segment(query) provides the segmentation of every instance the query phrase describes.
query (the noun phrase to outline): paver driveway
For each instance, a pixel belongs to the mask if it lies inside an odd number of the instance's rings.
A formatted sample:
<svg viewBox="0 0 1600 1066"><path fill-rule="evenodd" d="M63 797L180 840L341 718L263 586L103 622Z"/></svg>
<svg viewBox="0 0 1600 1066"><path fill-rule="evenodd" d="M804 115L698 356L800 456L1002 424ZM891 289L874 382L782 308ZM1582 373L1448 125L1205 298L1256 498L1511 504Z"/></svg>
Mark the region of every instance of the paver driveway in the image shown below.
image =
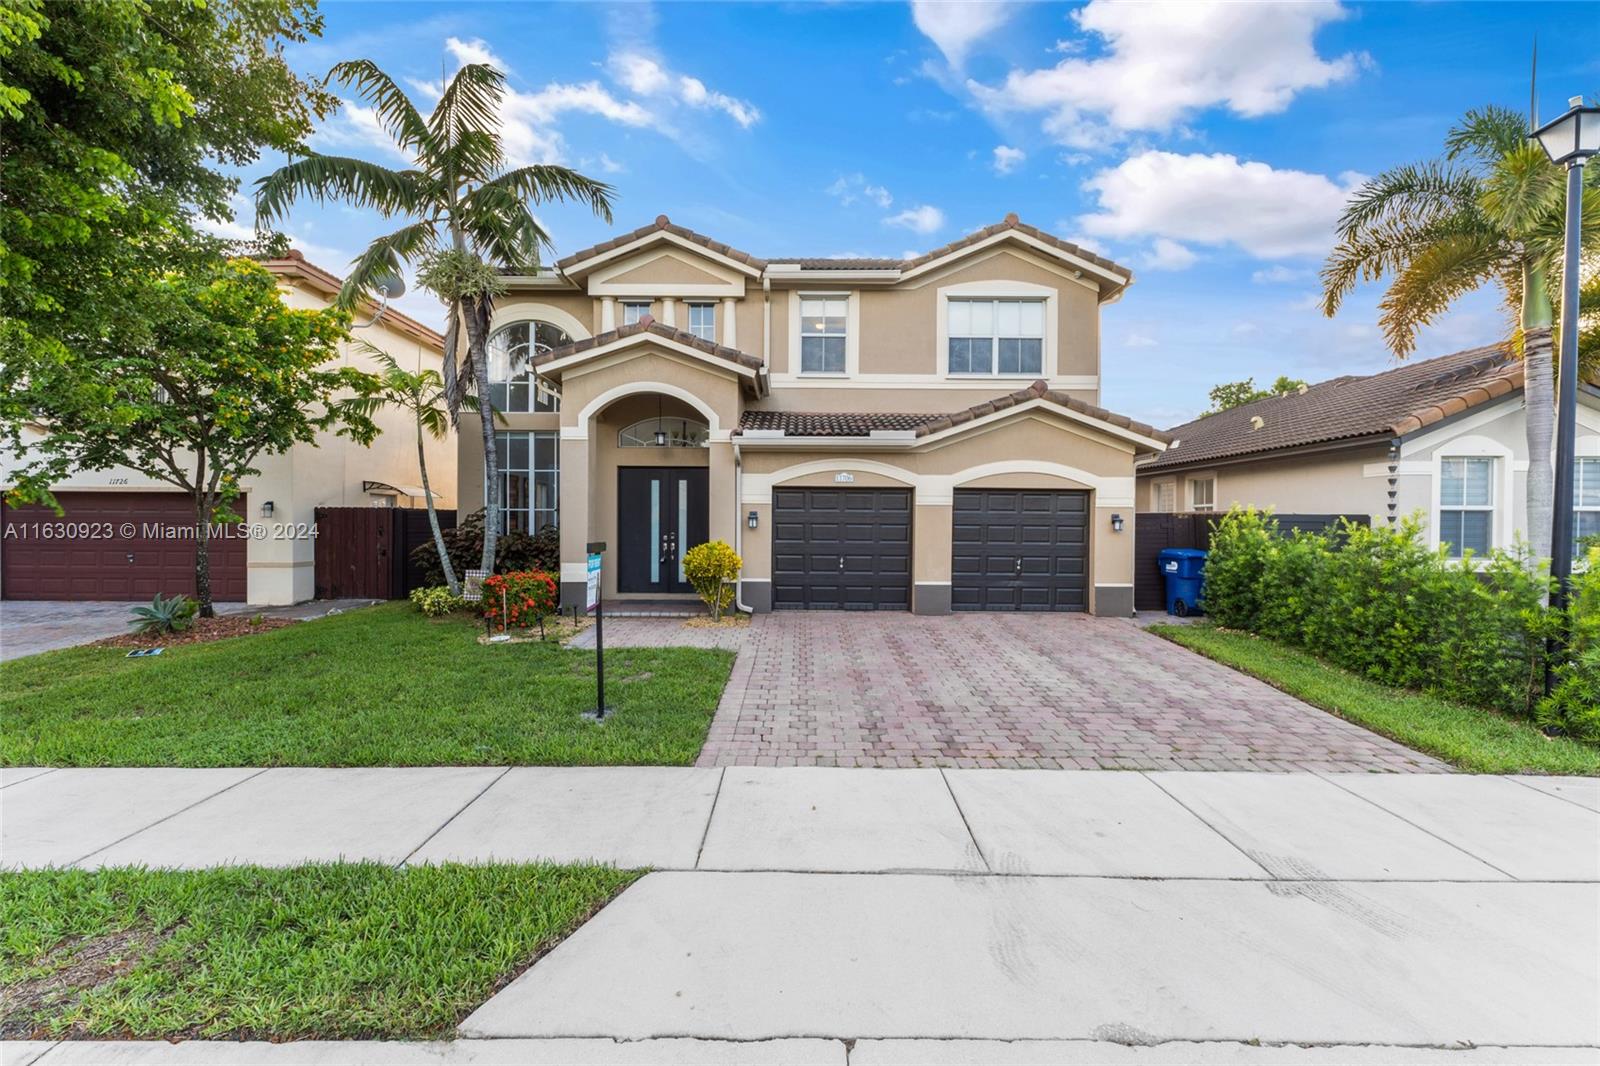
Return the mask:
<svg viewBox="0 0 1600 1066"><path fill-rule="evenodd" d="M715 644L740 650L698 765L957 766L1056 768L1447 771L1447 765L1308 705L1253 679L1150 635L1128 621L1075 615L913 615L797 612L757 616L746 630L691 629L667 620L618 619L607 624L607 644Z"/></svg>

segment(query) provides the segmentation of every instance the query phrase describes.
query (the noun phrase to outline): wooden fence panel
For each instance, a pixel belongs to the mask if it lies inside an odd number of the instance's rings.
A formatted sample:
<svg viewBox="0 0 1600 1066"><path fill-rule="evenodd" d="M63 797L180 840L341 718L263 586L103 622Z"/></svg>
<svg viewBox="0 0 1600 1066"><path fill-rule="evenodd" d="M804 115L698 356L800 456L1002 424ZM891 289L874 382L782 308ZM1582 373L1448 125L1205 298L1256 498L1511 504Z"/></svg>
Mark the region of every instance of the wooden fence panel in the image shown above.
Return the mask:
<svg viewBox="0 0 1600 1066"><path fill-rule="evenodd" d="M1135 515L1135 576L1134 605L1136 610L1162 610L1165 606L1165 583L1159 569L1159 552L1166 548L1193 548L1210 549L1211 523L1222 516L1209 512L1185 513L1144 513ZM1370 514L1274 514L1281 531L1286 533L1292 531L1323 532L1338 524L1341 519L1363 524L1370 524Z"/></svg>

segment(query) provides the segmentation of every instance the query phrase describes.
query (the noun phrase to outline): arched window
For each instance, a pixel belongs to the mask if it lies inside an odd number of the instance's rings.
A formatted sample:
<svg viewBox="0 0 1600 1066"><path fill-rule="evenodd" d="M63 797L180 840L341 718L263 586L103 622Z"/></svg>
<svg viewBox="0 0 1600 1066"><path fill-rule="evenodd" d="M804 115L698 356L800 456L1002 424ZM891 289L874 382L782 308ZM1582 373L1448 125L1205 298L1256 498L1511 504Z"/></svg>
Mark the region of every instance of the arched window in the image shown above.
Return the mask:
<svg viewBox="0 0 1600 1066"><path fill-rule="evenodd" d="M705 447L709 437L709 428L707 423L680 417L650 417L619 430L619 447L627 448L640 447ZM658 431L664 434L659 443L657 436Z"/></svg>
<svg viewBox="0 0 1600 1066"><path fill-rule="evenodd" d="M530 364L535 355L572 343L569 335L558 326L544 321L529 320L510 324L496 331L488 341L488 355L491 402L499 411L511 413L559 411L559 394L551 383L536 376Z"/></svg>

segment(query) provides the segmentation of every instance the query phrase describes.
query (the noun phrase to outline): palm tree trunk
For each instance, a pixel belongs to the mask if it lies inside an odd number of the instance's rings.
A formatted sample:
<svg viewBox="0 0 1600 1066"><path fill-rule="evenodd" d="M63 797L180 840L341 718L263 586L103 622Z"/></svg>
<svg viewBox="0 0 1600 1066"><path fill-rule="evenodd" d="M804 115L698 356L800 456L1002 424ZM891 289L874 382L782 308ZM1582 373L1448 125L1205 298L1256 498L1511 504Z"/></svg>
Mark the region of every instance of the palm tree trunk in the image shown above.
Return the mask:
<svg viewBox="0 0 1600 1066"><path fill-rule="evenodd" d="M1525 388L1525 415L1528 464L1526 491L1527 533L1535 559L1548 559L1551 548L1553 495L1554 365L1551 323L1553 314L1542 269L1525 265L1523 275L1522 323Z"/></svg>
<svg viewBox="0 0 1600 1066"><path fill-rule="evenodd" d="M488 318L486 305L480 297L469 297L464 300L464 317L467 329L469 354L477 400L484 451L485 487L484 498L484 539L480 568L489 573L494 572L498 536L503 515L493 409L487 361Z"/></svg>
<svg viewBox="0 0 1600 1066"><path fill-rule="evenodd" d="M202 618L211 618L215 616L212 598L209 563L209 527L212 508L209 493L202 489L196 491L195 506L196 522L195 567L196 601L198 605L198 615Z"/></svg>
<svg viewBox="0 0 1600 1066"><path fill-rule="evenodd" d="M452 596L460 596L461 589L445 544L434 503L425 460L424 431L420 411L417 418L417 447L420 477L424 493L428 517L436 549L440 559L443 574Z"/></svg>

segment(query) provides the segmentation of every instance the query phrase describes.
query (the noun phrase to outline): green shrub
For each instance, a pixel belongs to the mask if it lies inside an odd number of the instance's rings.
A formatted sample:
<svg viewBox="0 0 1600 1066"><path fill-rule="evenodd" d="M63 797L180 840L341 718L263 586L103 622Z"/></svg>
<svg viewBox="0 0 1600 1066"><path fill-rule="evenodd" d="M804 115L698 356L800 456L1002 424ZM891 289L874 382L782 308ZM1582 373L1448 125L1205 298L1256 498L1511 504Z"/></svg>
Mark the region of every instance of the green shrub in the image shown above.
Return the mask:
<svg viewBox="0 0 1600 1066"><path fill-rule="evenodd" d="M465 608L467 604L463 598L452 594L447 586L442 585L413 589L409 597L411 602L427 617L440 617Z"/></svg>
<svg viewBox="0 0 1600 1066"><path fill-rule="evenodd" d="M1219 624L1304 648L1323 659L1383 684L1420 690L1453 701L1529 716L1577 735L1600 737L1600 672L1600 552L1594 553L1595 566L1575 579L1571 658L1557 669L1558 689L1541 701L1547 642L1559 621L1545 605L1549 580L1523 546L1466 562L1448 559L1443 549L1428 549L1416 516L1391 527L1345 523L1325 536L1300 532L1284 537L1270 514L1236 509L1217 521L1205 574L1206 609Z"/></svg>
<svg viewBox="0 0 1600 1066"><path fill-rule="evenodd" d="M157 593L149 604L133 608L132 631L147 636L157 636L187 630L192 624L198 610L198 603L179 593L166 598Z"/></svg>
<svg viewBox="0 0 1600 1066"><path fill-rule="evenodd" d="M537 571L558 572L560 560L559 531L556 526L547 524L534 534L518 531L502 532L496 542L496 573ZM442 533L452 566L459 578L468 569L477 569L482 562L484 512L480 509L465 518L455 527ZM436 546L431 537L411 552L410 559L428 586L445 584Z"/></svg>
<svg viewBox="0 0 1600 1066"><path fill-rule="evenodd" d="M726 542L718 540L697 545L686 552L683 558L684 573L711 611L714 618L720 619L722 613L734 602L737 582L742 566L742 560Z"/></svg>

